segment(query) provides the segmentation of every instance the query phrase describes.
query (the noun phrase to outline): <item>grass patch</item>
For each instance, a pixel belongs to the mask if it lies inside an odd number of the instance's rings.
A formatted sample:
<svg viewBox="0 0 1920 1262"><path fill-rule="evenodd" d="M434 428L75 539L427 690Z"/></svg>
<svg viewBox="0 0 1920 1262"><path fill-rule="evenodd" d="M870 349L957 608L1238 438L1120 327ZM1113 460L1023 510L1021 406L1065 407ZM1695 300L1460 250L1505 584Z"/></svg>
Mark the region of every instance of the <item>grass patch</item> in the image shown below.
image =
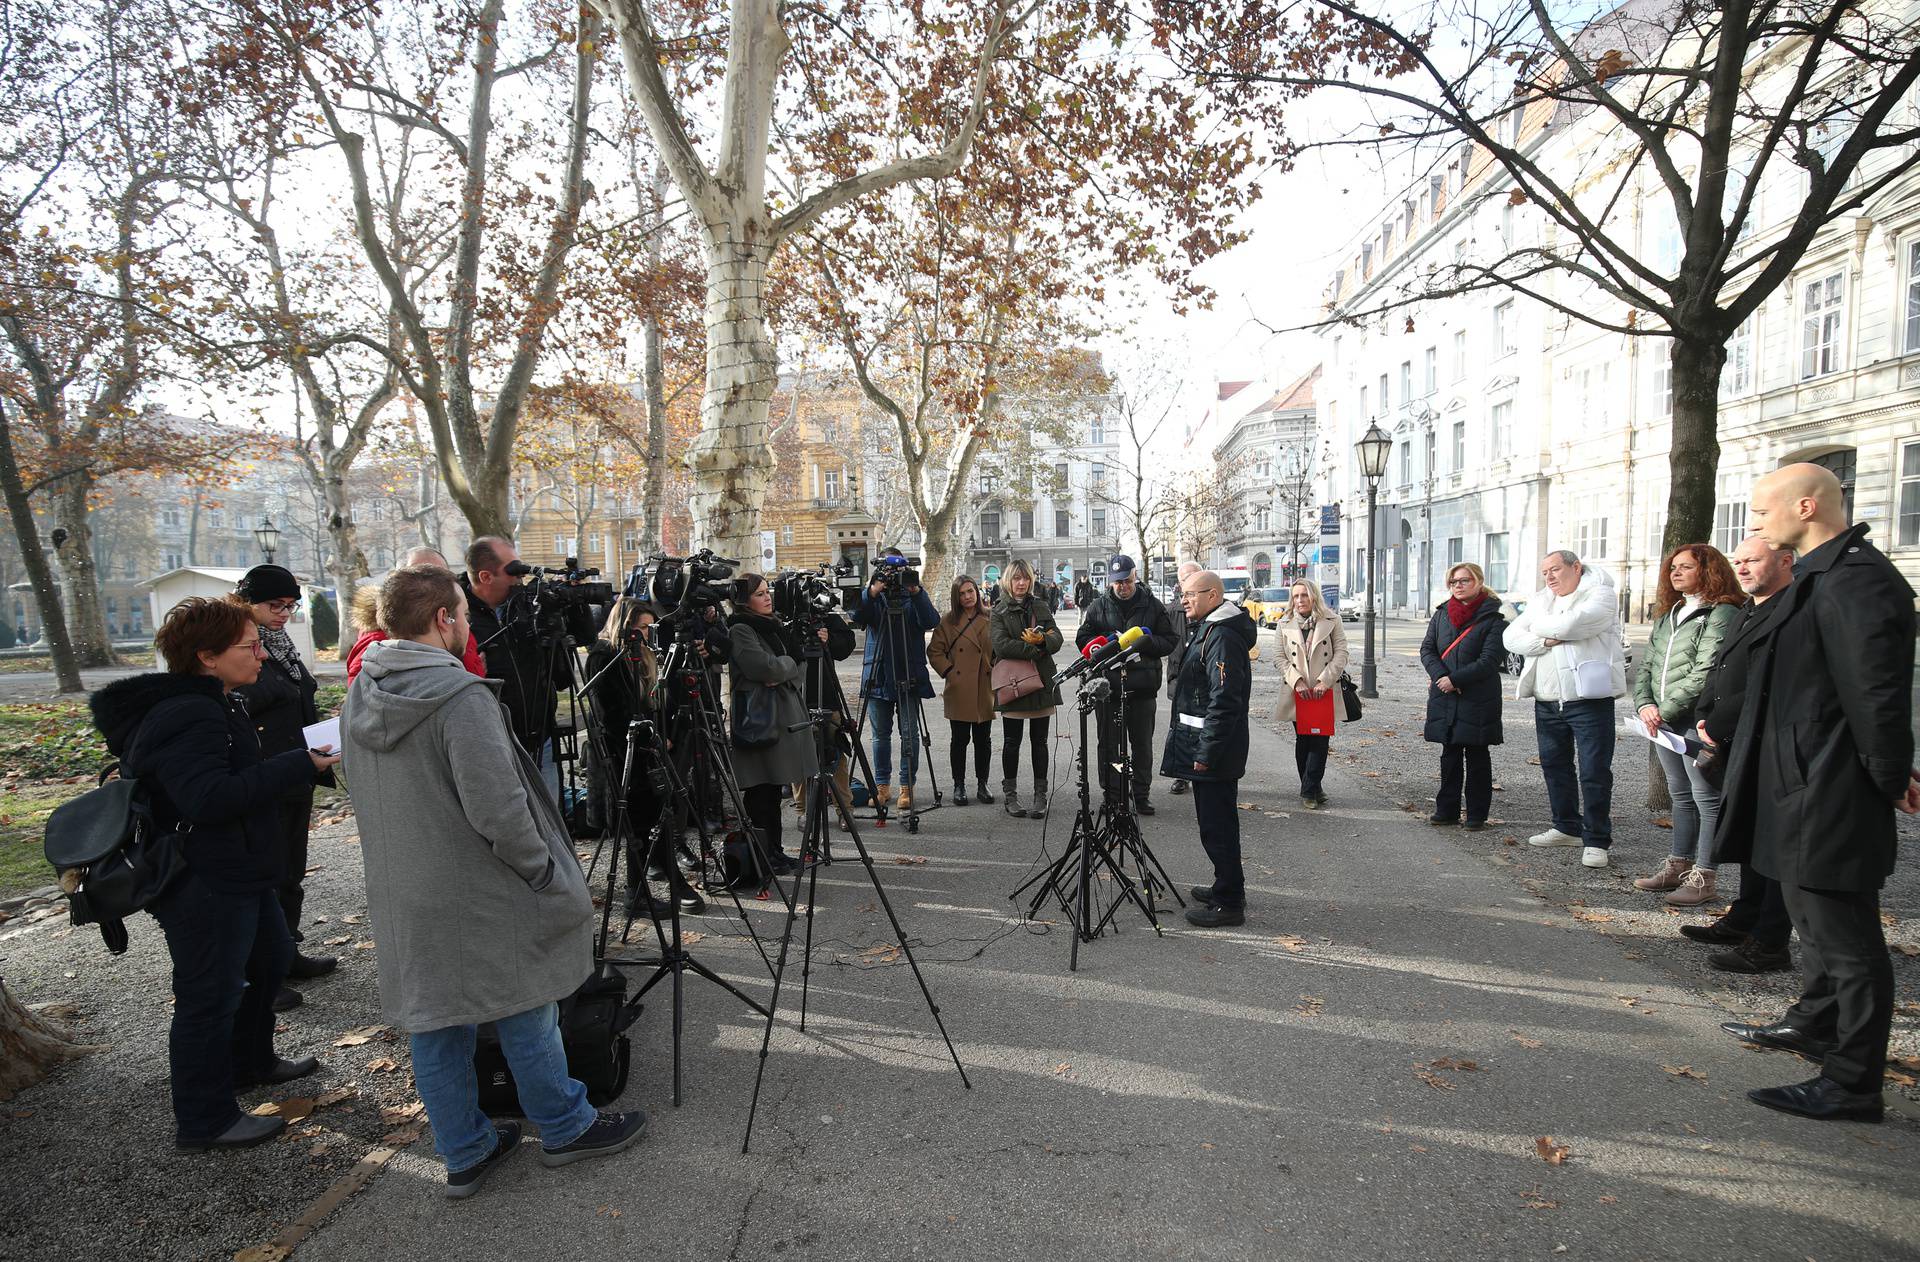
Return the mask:
<svg viewBox="0 0 1920 1262"><path fill-rule="evenodd" d="M46 819L56 807L89 788L91 781L75 784L56 782L29 783L9 781L0 800L0 897L8 897L53 884L57 877L43 855L43 836Z"/></svg>
<svg viewBox="0 0 1920 1262"><path fill-rule="evenodd" d="M0 659L0 674L37 673L51 673L53 669L51 657L48 653L25 657L11 657ZM120 651L118 656L122 665L136 667L152 667L155 663L153 650L137 651Z"/></svg>
<svg viewBox="0 0 1920 1262"><path fill-rule="evenodd" d="M318 688L315 699L317 710L323 719L338 714L343 705L348 685L336 683L322 683Z"/></svg>
<svg viewBox="0 0 1920 1262"><path fill-rule="evenodd" d="M101 736L93 726L85 704L73 701L0 705L0 764L9 776L38 780L77 776L92 777L111 760Z"/></svg>

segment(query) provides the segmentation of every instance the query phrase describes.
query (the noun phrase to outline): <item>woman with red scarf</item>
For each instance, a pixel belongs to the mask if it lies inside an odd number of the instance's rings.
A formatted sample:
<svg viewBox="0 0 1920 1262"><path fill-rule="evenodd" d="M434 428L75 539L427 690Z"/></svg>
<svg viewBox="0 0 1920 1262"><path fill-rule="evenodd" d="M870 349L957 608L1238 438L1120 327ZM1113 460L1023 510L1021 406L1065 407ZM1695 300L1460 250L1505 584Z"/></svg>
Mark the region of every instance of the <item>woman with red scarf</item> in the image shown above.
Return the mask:
<svg viewBox="0 0 1920 1262"><path fill-rule="evenodd" d="M1430 822L1438 827L1461 824L1464 792L1464 826L1471 831L1485 827L1490 808L1492 785L1490 746L1502 743L1501 712L1504 619L1499 595L1486 587L1483 570L1473 563L1458 563L1447 572L1449 599L1435 610L1420 647L1420 658L1430 677L1424 739L1442 746L1441 781Z"/></svg>

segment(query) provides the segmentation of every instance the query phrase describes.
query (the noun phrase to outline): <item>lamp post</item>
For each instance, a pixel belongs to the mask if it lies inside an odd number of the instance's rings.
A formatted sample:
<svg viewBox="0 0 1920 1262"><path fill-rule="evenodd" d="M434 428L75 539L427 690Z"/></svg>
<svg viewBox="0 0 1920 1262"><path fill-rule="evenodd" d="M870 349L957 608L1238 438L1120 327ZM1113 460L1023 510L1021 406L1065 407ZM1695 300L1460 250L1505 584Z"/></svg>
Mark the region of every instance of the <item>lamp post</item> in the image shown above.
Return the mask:
<svg viewBox="0 0 1920 1262"><path fill-rule="evenodd" d="M265 555L266 563L273 564L274 555L279 543L281 532L272 522L270 516L263 516L259 525L254 529L253 533L257 543Z"/></svg>
<svg viewBox="0 0 1920 1262"><path fill-rule="evenodd" d="M1369 699L1377 697L1377 670L1375 656L1375 604L1377 553L1376 549L1377 499L1377 484L1384 474L1392 446L1392 439L1374 423L1356 445L1360 470L1367 483L1368 524L1367 531L1367 603L1365 618L1361 695Z"/></svg>

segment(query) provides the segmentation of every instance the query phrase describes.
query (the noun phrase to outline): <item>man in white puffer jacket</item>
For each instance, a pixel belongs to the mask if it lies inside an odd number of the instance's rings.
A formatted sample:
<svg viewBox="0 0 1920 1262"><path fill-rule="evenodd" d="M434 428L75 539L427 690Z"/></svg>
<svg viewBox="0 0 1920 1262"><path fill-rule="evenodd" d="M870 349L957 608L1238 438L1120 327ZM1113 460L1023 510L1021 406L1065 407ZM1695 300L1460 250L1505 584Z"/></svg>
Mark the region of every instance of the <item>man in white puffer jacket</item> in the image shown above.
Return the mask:
<svg viewBox="0 0 1920 1262"><path fill-rule="evenodd" d="M1516 690L1517 699L1534 698L1537 745L1552 816L1551 828L1528 839L1535 847L1584 846L1582 864L1592 868L1608 867L1611 842L1610 808L1615 727L1615 698L1627 693L1620 617L1614 583L1604 571L1584 564L1569 550L1548 553L1540 569L1546 586L1529 600L1524 612L1506 628L1505 647L1526 659Z"/></svg>

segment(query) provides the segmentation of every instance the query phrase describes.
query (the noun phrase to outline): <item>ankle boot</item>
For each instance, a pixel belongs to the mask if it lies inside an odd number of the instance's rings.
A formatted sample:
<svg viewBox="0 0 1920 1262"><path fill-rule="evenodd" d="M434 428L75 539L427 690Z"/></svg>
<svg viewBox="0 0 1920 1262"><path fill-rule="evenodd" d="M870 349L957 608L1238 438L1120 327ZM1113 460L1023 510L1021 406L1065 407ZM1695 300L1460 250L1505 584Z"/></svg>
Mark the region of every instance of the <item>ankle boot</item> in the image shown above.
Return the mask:
<svg viewBox="0 0 1920 1262"><path fill-rule="evenodd" d="M1685 873L1679 888L1668 894L1664 900L1666 904L1679 907L1696 906L1712 900L1716 894L1717 870L1694 867Z"/></svg>
<svg viewBox="0 0 1920 1262"><path fill-rule="evenodd" d="M1026 818L1028 814L1021 804L1017 788L1016 782L1011 779L1005 779L1003 783L1004 810L1010 816L1016 818Z"/></svg>
<svg viewBox="0 0 1920 1262"><path fill-rule="evenodd" d="M984 779L977 781L975 797L982 804L991 805L995 804L996 799L989 791L987 784Z"/></svg>
<svg viewBox="0 0 1920 1262"><path fill-rule="evenodd" d="M1649 892L1664 892L1678 889L1692 865L1690 861L1684 858L1670 856L1664 860L1661 868L1652 875L1636 879L1633 883L1636 888Z"/></svg>
<svg viewBox="0 0 1920 1262"><path fill-rule="evenodd" d="M1047 810L1047 791L1045 785L1037 783L1034 790L1032 801L1027 813L1028 817L1037 819L1045 817Z"/></svg>

